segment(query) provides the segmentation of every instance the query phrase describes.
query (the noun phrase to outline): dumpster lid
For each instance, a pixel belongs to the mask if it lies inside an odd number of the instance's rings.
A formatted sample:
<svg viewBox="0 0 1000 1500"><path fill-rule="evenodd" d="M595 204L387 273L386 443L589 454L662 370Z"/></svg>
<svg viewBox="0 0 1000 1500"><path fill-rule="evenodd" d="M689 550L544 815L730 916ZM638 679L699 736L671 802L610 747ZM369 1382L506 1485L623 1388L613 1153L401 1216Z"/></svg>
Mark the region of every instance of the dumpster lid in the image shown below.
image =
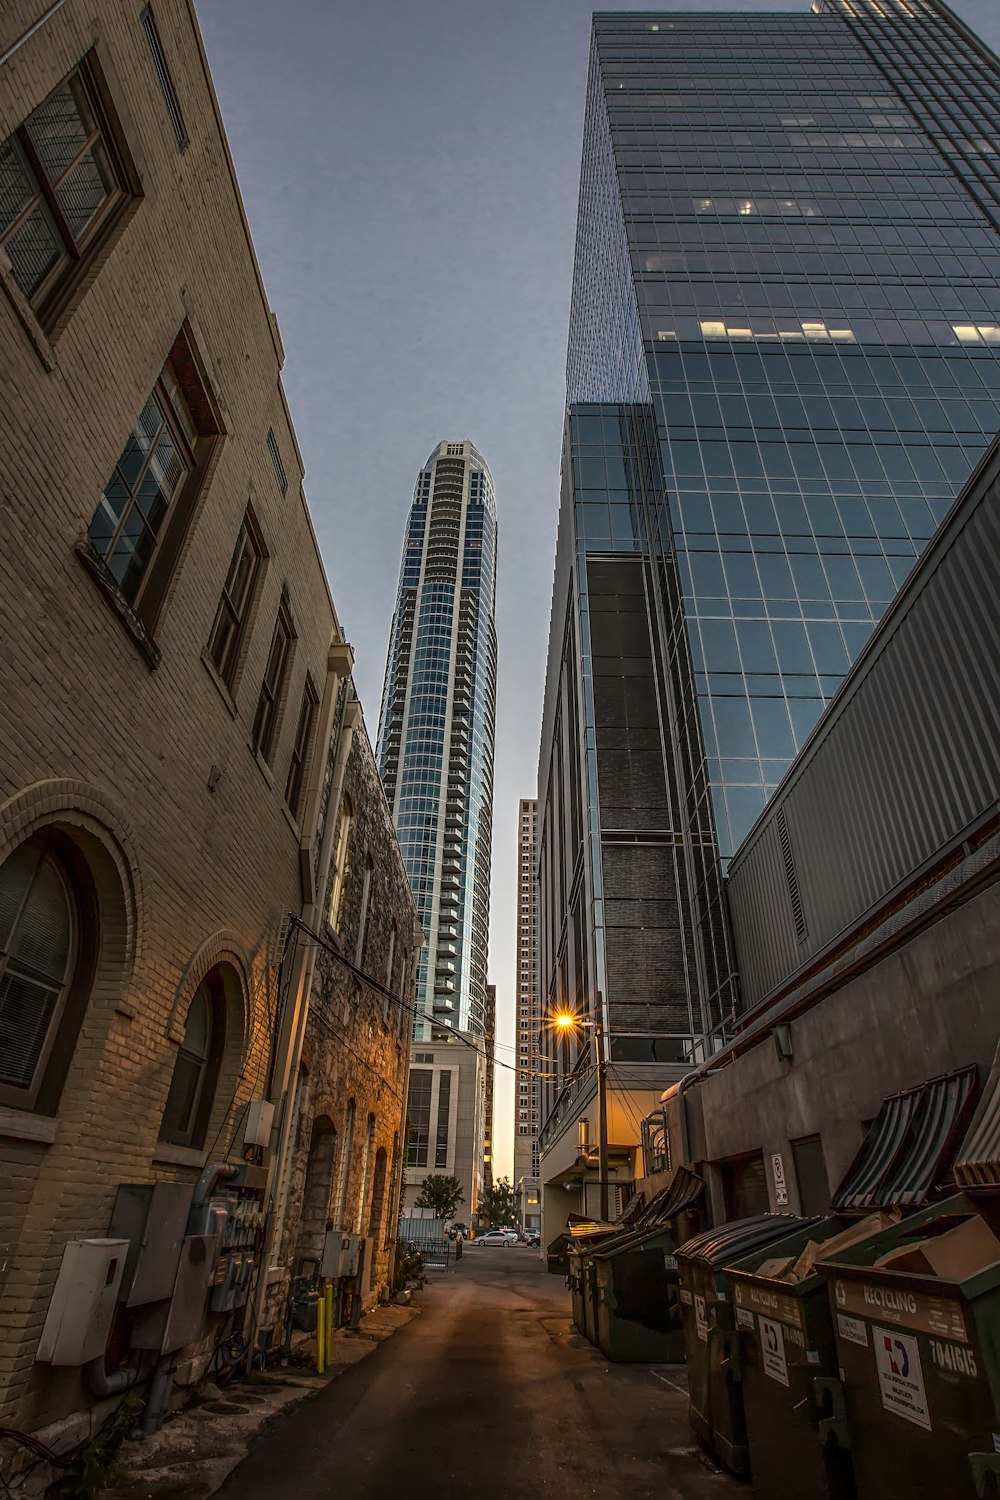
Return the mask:
<svg viewBox="0 0 1000 1500"><path fill-rule="evenodd" d="M644 1211L635 1221L635 1228L653 1228L665 1223L691 1207L703 1196L705 1189L704 1179L681 1164L676 1170L669 1184L655 1194Z"/></svg>
<svg viewBox="0 0 1000 1500"><path fill-rule="evenodd" d="M731 1222L708 1231L688 1241L676 1251L677 1256L686 1260L697 1260L710 1264L720 1264L736 1260L771 1241L781 1239L796 1229L806 1227L817 1222L816 1218L805 1218L788 1213L758 1215Z"/></svg>
<svg viewBox="0 0 1000 1500"><path fill-rule="evenodd" d="M977 1094L977 1069L973 1066L933 1078L916 1087L886 1097L855 1158L833 1196L831 1205L837 1213L866 1212L898 1206L912 1209L926 1204L952 1159L957 1144L969 1124Z"/></svg>
<svg viewBox="0 0 1000 1500"><path fill-rule="evenodd" d="M988 1081L964 1139L958 1150L954 1173L957 1182L964 1186L995 1186L1000 1184L1000 1046L998 1048Z"/></svg>

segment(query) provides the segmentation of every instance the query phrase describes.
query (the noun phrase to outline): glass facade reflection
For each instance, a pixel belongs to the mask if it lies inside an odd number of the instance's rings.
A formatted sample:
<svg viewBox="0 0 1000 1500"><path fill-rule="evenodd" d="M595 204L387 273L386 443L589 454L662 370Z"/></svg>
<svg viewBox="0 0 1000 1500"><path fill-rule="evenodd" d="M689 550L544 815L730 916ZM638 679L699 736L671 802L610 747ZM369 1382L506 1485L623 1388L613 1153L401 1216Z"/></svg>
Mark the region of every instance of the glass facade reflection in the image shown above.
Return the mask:
<svg viewBox="0 0 1000 1500"><path fill-rule="evenodd" d="M1000 422L999 78L996 59L934 0L834 0L810 15L599 14L594 19L567 385L569 403L649 401L656 415L665 502L651 544L677 556L702 722L711 802L723 856L743 838ZM618 548L626 493L619 467L581 447L577 482L592 513L587 533L594 546Z"/></svg>
<svg viewBox="0 0 1000 1500"><path fill-rule="evenodd" d="M441 442L418 475L406 531L397 600L391 630L378 739L378 763L425 936L418 969L418 1006L427 1018L415 1024L418 1042L444 1038L451 1028L485 1035L493 773L496 655L494 615L496 516L492 478L482 456L470 442Z"/></svg>

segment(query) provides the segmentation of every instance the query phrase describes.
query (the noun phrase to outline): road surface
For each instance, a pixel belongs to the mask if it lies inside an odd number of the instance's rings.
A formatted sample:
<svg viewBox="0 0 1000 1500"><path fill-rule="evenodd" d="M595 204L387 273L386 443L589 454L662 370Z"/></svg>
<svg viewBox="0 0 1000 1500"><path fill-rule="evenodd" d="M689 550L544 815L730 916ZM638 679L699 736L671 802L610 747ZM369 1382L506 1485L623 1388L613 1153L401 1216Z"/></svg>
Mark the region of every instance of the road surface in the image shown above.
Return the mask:
<svg viewBox="0 0 1000 1500"><path fill-rule="evenodd" d="M483 1500L578 1500L584 1496L624 1500L750 1500L750 1490L713 1470L700 1455L687 1424L682 1371L673 1366L613 1366L571 1329L569 1295L561 1278L545 1274L535 1252L519 1246L479 1249L470 1243L461 1261L418 1293L419 1315L375 1351L265 1432L219 1493L228 1500L416 1500L476 1496Z"/></svg>

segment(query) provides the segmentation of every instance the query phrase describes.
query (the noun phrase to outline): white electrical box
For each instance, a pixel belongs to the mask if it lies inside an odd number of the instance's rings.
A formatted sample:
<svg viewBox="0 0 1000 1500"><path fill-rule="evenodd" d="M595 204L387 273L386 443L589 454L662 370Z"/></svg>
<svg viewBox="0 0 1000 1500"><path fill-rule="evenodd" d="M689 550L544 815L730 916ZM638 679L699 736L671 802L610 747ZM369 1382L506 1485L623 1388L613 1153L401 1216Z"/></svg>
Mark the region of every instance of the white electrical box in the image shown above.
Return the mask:
<svg viewBox="0 0 1000 1500"><path fill-rule="evenodd" d="M244 1146L268 1147L270 1141L275 1110L274 1104L268 1100L257 1099L251 1101L248 1106L244 1131Z"/></svg>
<svg viewBox="0 0 1000 1500"><path fill-rule="evenodd" d="M127 1239L95 1239L73 1241L66 1245L35 1359L58 1366L80 1366L104 1354L111 1327L130 1243Z"/></svg>
<svg viewBox="0 0 1000 1500"><path fill-rule="evenodd" d="M320 1267L320 1275L324 1278L336 1279L341 1276L344 1250L344 1242L347 1237L343 1232L335 1230L326 1230L323 1252Z"/></svg>
<svg viewBox="0 0 1000 1500"><path fill-rule="evenodd" d="M341 1277L350 1278L358 1275L360 1254L362 1240L360 1236L354 1234L344 1235L344 1245L340 1271Z"/></svg>

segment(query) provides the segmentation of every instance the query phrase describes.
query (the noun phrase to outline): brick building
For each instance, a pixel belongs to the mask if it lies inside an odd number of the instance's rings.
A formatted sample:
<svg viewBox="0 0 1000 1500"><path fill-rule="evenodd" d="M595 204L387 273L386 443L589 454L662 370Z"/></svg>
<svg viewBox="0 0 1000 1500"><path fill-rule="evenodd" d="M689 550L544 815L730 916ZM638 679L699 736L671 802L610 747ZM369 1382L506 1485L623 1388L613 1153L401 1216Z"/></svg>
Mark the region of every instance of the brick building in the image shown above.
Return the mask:
<svg viewBox="0 0 1000 1500"><path fill-rule="evenodd" d="M287 1278L329 1224L376 1235L364 1293L373 1297L386 1277L410 1025L409 997L418 938L413 905L350 677L352 659L329 594L302 490L302 465L280 383L283 348L261 281L192 6L185 0L130 5L72 0L48 8L11 0L0 20L0 432L0 698L0 1270L0 1422L65 1446L94 1428L122 1385L154 1364L119 1306L108 1350L86 1368L38 1361L39 1339L67 1243L107 1235L119 1184L180 1183L205 1198L222 1179L243 1182L247 1263L267 1271L241 1299L281 1332ZM204 1370L227 1320L218 1316L173 1358L179 1380Z"/></svg>

